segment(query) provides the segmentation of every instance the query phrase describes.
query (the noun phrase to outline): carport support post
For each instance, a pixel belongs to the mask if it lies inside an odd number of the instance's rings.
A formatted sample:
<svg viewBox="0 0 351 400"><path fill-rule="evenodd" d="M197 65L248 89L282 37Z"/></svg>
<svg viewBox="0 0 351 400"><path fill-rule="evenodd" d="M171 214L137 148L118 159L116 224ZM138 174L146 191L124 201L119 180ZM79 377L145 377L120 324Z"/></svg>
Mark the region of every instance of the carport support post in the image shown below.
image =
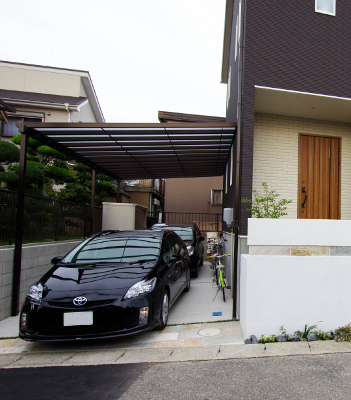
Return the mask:
<svg viewBox="0 0 351 400"><path fill-rule="evenodd" d="M90 235L91 237L94 233L94 227L95 229L94 223L95 203L95 191L96 177L96 173L95 169L92 168L91 171L92 184L91 193L91 203L90 222Z"/></svg>
<svg viewBox="0 0 351 400"><path fill-rule="evenodd" d="M19 171L18 193L16 221L15 244L14 253L13 272L12 295L12 305L11 316L17 316L19 312L20 289L21 267L23 232L24 208L25 181L26 165L27 139L27 135L24 133L21 134Z"/></svg>

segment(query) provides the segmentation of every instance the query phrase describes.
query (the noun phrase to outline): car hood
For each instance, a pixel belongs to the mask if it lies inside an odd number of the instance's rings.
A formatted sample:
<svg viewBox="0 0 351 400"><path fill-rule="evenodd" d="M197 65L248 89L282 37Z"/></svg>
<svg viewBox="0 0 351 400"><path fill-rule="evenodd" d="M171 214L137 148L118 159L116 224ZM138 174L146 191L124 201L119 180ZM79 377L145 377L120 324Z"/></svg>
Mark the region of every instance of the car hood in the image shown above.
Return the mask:
<svg viewBox="0 0 351 400"><path fill-rule="evenodd" d="M152 277L155 266L155 262L147 262L134 264L125 263L88 265L76 264L70 264L66 265L60 264L52 268L40 281L44 287L43 300L48 301L55 299L71 298L77 296L81 296L89 294L94 294L99 297L123 296L132 285L146 278Z"/></svg>

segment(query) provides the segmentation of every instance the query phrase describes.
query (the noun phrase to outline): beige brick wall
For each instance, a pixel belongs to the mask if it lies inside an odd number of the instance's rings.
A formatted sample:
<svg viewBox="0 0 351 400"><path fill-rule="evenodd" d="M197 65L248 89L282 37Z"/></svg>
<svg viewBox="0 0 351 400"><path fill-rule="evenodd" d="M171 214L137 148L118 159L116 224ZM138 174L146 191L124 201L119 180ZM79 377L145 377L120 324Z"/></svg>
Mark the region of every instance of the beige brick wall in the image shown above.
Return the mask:
<svg viewBox="0 0 351 400"><path fill-rule="evenodd" d="M351 137L351 124L346 124L314 120L262 114L255 114L253 174L253 189L260 191L262 182L266 182L269 188L280 194L280 198L291 199L292 203L288 205L288 214L285 218L297 218L298 174L298 141L299 133L341 137L341 219L351 219Z"/></svg>

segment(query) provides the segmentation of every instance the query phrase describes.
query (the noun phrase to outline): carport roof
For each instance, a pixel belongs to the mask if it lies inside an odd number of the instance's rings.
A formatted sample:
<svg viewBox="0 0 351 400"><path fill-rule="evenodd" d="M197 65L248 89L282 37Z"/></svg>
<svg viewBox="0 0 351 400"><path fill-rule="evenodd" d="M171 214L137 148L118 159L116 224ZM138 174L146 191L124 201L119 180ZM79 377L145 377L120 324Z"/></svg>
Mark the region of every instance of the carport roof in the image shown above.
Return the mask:
<svg viewBox="0 0 351 400"><path fill-rule="evenodd" d="M79 162L84 163L97 170L110 175L120 180L151 178L167 178L219 176L223 175L236 129L236 124L230 123L173 123L145 124L95 123L18 123L19 131L69 156Z"/></svg>

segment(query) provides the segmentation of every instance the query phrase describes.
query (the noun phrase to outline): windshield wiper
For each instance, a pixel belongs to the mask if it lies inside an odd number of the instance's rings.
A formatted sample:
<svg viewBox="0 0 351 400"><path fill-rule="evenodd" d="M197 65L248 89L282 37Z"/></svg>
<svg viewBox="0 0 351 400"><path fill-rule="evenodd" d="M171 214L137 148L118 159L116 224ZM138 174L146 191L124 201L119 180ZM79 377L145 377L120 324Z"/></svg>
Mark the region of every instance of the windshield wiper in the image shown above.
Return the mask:
<svg viewBox="0 0 351 400"><path fill-rule="evenodd" d="M138 263L151 262L155 261L157 259L140 259L138 260L129 262L128 264L134 264Z"/></svg>

